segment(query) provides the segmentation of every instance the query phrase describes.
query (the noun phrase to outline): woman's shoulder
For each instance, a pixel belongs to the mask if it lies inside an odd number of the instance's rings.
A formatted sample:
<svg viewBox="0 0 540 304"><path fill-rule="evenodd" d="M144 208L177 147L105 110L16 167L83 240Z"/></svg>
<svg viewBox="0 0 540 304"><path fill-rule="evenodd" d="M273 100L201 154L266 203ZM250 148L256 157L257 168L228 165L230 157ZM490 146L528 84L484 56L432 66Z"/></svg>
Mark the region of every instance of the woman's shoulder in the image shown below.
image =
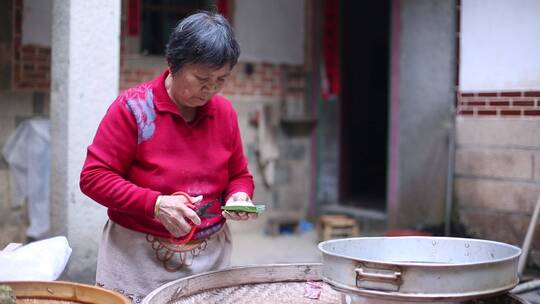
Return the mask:
<svg viewBox="0 0 540 304"><path fill-rule="evenodd" d="M125 111L133 113L133 107L139 108L139 105L143 105L154 109L153 101L154 102L152 87L150 83L144 83L139 85L126 89L120 92L116 99L110 104L108 111L112 111L116 112L118 111L123 112Z"/></svg>
<svg viewBox="0 0 540 304"><path fill-rule="evenodd" d="M212 99L212 104L213 106L216 110L218 112L230 114L231 112L235 112L235 111L230 101L225 97L221 95L215 95Z"/></svg>
<svg viewBox="0 0 540 304"><path fill-rule="evenodd" d="M153 89L151 81L146 83L143 83L133 87L127 89L122 91L121 92L118 97L118 99L123 101L134 100L144 100L148 99L149 95L153 95Z"/></svg>

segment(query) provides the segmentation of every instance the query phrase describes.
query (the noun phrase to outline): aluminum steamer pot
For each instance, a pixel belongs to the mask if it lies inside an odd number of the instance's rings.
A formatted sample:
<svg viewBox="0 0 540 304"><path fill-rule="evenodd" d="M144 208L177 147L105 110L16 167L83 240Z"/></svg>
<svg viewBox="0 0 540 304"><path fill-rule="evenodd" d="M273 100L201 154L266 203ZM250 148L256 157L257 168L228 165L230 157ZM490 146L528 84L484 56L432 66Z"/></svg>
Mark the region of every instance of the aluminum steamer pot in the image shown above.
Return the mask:
<svg viewBox="0 0 540 304"><path fill-rule="evenodd" d="M517 265L521 251L518 247L498 242L474 239L435 237L368 237L325 241L318 245L323 254L323 280L337 290L356 296L398 301L427 302L449 301L454 302L470 300L506 292L518 284Z"/></svg>

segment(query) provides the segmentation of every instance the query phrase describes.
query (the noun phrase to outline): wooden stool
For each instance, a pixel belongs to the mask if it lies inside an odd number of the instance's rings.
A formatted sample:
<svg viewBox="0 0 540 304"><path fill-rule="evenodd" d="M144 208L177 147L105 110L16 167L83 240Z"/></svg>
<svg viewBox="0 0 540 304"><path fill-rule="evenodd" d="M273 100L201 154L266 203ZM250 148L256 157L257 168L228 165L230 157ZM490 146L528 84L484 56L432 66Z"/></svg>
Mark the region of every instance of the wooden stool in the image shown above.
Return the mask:
<svg viewBox="0 0 540 304"><path fill-rule="evenodd" d="M325 215L320 217L317 227L319 238L322 241L328 240L336 238L343 238L354 237L359 235L359 229L357 224L355 220L345 215Z"/></svg>

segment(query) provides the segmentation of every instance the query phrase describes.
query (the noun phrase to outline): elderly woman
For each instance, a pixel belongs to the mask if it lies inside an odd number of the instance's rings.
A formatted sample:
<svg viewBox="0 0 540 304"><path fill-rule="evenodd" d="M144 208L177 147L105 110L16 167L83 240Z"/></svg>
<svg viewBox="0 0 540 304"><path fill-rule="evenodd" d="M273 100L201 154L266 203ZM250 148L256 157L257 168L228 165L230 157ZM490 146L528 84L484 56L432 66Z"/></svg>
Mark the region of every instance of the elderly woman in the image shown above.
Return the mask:
<svg viewBox="0 0 540 304"><path fill-rule="evenodd" d="M224 85L239 57L239 48L229 24L221 15L203 12L189 16L180 22L171 35L166 51L168 67L158 78L125 91L113 102L100 124L94 139L89 147L80 182L81 190L92 199L108 208L109 219L104 228L98 255L96 280L98 285L121 292L137 304L152 290L167 282L193 274L222 268L229 265L231 249L230 233L224 221L256 218L254 214L221 211L222 204L238 204L241 200L250 205L254 187L242 146L236 112L224 97L216 95Z"/></svg>

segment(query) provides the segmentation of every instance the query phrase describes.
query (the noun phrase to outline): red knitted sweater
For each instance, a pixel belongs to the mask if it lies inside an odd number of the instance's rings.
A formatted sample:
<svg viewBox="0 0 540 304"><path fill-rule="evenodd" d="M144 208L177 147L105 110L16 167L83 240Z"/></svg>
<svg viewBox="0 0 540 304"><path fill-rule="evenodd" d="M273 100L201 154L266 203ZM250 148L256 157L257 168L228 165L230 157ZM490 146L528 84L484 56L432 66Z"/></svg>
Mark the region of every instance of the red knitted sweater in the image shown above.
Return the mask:
<svg viewBox="0 0 540 304"><path fill-rule="evenodd" d="M247 161L243 151L236 113L225 97L215 96L206 104L198 109L196 117L192 122L187 123L182 117L177 107L166 93L164 81L169 71L165 71L162 75L151 81L125 91L113 102L100 124L92 143L88 148L87 157L81 173L80 184L81 190L92 199L108 208L108 215L111 220L127 228L137 231L163 237L171 236L165 228L154 218L154 207L158 195L168 195L180 190L193 196L204 195L202 203L221 198L221 202L226 201L234 192L245 192L252 197L254 188L253 179L247 167ZM206 228L221 222L224 218L220 215L212 218L203 218L199 228ZM220 214L221 203L215 202L207 211Z"/></svg>

